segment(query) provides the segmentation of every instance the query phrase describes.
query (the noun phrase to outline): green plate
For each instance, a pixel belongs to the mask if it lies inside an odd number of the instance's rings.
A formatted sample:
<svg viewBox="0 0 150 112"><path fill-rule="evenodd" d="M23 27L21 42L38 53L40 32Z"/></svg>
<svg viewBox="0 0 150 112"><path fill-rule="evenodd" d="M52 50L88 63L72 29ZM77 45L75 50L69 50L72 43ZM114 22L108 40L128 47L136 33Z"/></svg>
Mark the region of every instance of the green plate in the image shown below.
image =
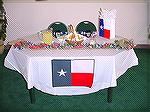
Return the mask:
<svg viewBox="0 0 150 112"><path fill-rule="evenodd" d="M87 37L90 37L92 33L97 31L96 27L92 22L88 21L83 21L79 23L76 27L76 32Z"/></svg>
<svg viewBox="0 0 150 112"><path fill-rule="evenodd" d="M63 23L61 22L53 22L55 23L51 23L48 28L50 30L52 27L53 36L57 38L58 37L63 35L68 34L67 26Z"/></svg>

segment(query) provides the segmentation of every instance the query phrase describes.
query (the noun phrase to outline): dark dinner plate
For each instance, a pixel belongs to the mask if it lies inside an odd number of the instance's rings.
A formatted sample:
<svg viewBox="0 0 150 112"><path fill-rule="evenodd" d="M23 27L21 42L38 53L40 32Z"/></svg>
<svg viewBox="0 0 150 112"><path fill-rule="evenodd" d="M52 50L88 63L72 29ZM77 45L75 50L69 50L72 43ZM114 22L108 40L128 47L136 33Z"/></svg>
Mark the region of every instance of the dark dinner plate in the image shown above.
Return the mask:
<svg viewBox="0 0 150 112"><path fill-rule="evenodd" d="M79 23L76 27L76 32L87 37L90 37L92 33L97 31L96 27L92 22L88 21L83 21Z"/></svg>
<svg viewBox="0 0 150 112"><path fill-rule="evenodd" d="M53 36L57 38L66 34L68 34L67 26L63 23L61 22L53 22L55 23L51 23L48 27L49 30L52 29Z"/></svg>

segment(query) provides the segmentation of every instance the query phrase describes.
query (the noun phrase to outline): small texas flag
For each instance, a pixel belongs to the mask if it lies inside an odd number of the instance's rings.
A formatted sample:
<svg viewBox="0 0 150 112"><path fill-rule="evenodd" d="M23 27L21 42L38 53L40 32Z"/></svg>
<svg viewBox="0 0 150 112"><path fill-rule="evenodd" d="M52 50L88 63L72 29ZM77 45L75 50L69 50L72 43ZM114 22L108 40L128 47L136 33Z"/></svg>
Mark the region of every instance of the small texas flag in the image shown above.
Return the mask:
<svg viewBox="0 0 150 112"><path fill-rule="evenodd" d="M105 38L110 39L110 28L109 30L110 23L108 21L104 21L104 19L99 19L99 36L101 36Z"/></svg>
<svg viewBox="0 0 150 112"><path fill-rule="evenodd" d="M70 86L82 86L91 87L93 82L94 70L94 60L92 59L82 60L78 59L72 60L59 60L55 59L53 60L52 61L52 83L53 87Z"/></svg>

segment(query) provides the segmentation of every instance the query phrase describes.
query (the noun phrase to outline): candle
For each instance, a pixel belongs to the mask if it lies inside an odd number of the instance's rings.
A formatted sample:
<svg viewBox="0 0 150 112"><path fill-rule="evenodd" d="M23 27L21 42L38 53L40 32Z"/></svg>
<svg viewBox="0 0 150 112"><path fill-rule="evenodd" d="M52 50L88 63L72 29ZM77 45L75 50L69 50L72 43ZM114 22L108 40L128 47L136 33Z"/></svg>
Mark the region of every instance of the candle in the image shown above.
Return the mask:
<svg viewBox="0 0 150 112"><path fill-rule="evenodd" d="M52 43L53 35L52 37L52 32L48 31L46 31L42 33L42 39L45 44L51 44Z"/></svg>

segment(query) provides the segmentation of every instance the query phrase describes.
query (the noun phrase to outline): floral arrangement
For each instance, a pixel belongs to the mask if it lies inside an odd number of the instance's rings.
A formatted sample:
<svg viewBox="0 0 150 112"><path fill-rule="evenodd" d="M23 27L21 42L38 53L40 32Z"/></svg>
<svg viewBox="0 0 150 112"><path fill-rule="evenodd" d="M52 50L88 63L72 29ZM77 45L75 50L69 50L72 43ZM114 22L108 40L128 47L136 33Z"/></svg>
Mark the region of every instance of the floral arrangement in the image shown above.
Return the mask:
<svg viewBox="0 0 150 112"><path fill-rule="evenodd" d="M26 41L22 39L20 40L15 41L14 45L13 43L14 48L18 49L20 50L25 48L32 49L79 49L83 48L100 49L108 48L119 49L131 49L135 47L135 43L134 45L133 40L129 40L125 38L118 40L113 41L115 42L105 42L101 44L97 42L98 38L97 36L97 32L93 32L90 36L91 37L86 37L82 35L77 33L72 25L69 25L68 28L68 34L66 35L60 36L56 38L52 36L52 31L48 32L47 30L46 33L41 33L43 37L41 42L36 44L29 41ZM49 40L51 41L48 41Z"/></svg>
<svg viewBox="0 0 150 112"><path fill-rule="evenodd" d="M88 42L90 43L85 43L79 44L69 43L65 42L64 44L56 43L58 42L53 42L52 44L48 44L42 43L35 44L29 41L24 41L22 40L18 41L13 45L15 49L20 49L18 50L27 49L79 49L84 48L99 49L124 49L128 50L134 48L136 46L133 42L133 40L129 40L125 39L115 40L115 41L111 43L105 42L101 44L98 43L94 40L92 39Z"/></svg>

